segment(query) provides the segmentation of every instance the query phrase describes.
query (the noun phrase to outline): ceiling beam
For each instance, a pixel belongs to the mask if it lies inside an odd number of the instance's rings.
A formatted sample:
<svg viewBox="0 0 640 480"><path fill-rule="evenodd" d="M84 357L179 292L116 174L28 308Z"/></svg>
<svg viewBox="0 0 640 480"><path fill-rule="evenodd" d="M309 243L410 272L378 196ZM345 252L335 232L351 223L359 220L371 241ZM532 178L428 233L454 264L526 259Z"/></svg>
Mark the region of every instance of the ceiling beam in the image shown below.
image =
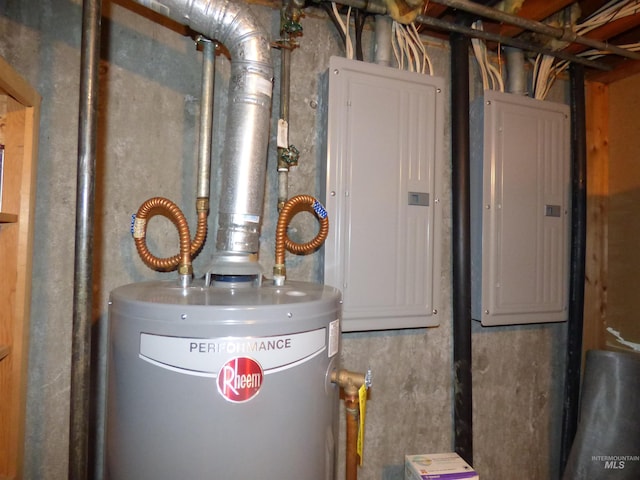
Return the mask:
<svg viewBox="0 0 640 480"><path fill-rule="evenodd" d="M449 8L443 5L435 4L428 2L427 1L427 6L423 14L429 16L438 18Z"/></svg>
<svg viewBox="0 0 640 480"><path fill-rule="evenodd" d="M608 40L636 27L640 26L640 15L631 15L605 24L585 34L585 37L597 40L604 41ZM569 53L576 54L589 49L586 46L577 44L572 44L563 50Z"/></svg>
<svg viewBox="0 0 640 480"><path fill-rule="evenodd" d="M491 19L495 21L511 24L530 31L542 34L563 41L574 43L579 43L593 48L611 52L624 57L640 60L640 54L635 52L626 50L615 45L609 44L577 35L569 28L560 28L537 21L524 18L504 12L472 2L468 0L430 0L430 1L471 13L471 14Z"/></svg>
<svg viewBox="0 0 640 480"><path fill-rule="evenodd" d="M574 2L575 0L546 0L541 1L525 0L521 8L515 13L520 17L537 21L541 21L558 12ZM523 32L523 29L514 25L502 24L499 33L504 36L513 37Z"/></svg>

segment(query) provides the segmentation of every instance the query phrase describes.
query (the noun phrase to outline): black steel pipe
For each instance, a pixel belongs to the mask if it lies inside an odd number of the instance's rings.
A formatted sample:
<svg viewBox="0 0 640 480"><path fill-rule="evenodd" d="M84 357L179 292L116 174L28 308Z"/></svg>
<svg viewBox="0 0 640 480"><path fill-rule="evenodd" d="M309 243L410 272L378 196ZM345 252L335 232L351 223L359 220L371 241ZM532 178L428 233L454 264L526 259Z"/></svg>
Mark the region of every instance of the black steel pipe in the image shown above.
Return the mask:
<svg viewBox="0 0 640 480"><path fill-rule="evenodd" d="M424 15L419 15L416 19L417 22L425 26L449 32L454 32L461 33L473 38L477 38L498 43L504 45L514 47L526 51L552 56L558 59L580 64L603 71L609 71L613 68L606 64L579 56L566 53L561 50L554 50L522 40L472 28L468 26L461 25L449 22L436 18Z"/></svg>
<svg viewBox="0 0 640 480"><path fill-rule="evenodd" d="M572 173L571 261L570 265L569 309L567 327L567 341L561 446L560 471L564 470L577 429L580 391L583 329L586 238L586 118L585 95L585 78L583 66L572 64L570 72L571 115Z"/></svg>
<svg viewBox="0 0 640 480"><path fill-rule="evenodd" d="M494 20L498 22L514 25L520 28L551 37L562 41L576 43L599 50L606 51L628 58L638 60L640 59L640 53L631 51L617 46L617 45L578 35L570 28L563 28L557 27L534 20L517 16L482 4L484 2L475 2L468 0L433 0L433 2L442 5Z"/></svg>
<svg viewBox="0 0 640 480"><path fill-rule="evenodd" d="M77 178L73 313L70 391L69 458L68 476L69 480L86 480L89 476L90 389L91 361L93 229L95 186L98 78L101 19L101 0L84 0L82 16L81 65L79 111Z"/></svg>
<svg viewBox="0 0 640 480"><path fill-rule="evenodd" d="M552 56L559 59L582 64L589 67L604 71L610 71L612 67L604 63L592 60L576 55L569 54L559 50L554 50L515 38L492 33L472 28L468 26L458 24L425 15L418 15L415 21L429 28L447 32L453 32L462 33L470 37L494 42L528 51ZM367 0L340 0L340 4L350 6L371 14L384 15L388 14L387 10L383 3L374 3ZM326 1L316 1L322 9L323 7L331 18L333 13L329 5ZM344 36L339 27L337 32Z"/></svg>
<svg viewBox="0 0 640 480"><path fill-rule="evenodd" d="M469 74L469 38L459 33L452 33L450 37L451 53L451 95L452 179L452 246L453 310L454 414L454 438L455 450L468 464L473 464L472 394L471 319L470 188Z"/></svg>

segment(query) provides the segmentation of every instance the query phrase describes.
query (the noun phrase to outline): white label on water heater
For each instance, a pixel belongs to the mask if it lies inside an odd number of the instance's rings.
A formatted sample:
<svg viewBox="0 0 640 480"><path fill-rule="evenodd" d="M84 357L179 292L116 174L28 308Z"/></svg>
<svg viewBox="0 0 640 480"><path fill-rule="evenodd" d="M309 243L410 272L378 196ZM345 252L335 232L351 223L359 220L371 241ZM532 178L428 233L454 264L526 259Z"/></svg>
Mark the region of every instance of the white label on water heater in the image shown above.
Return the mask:
<svg viewBox="0 0 640 480"><path fill-rule="evenodd" d="M292 368L313 358L326 349L326 328L311 331L279 336L257 337L234 337L202 338L167 336L145 333L140 334L140 358L161 367L187 374L200 376L217 377L219 371L230 359L241 356L253 358L262 366L265 375Z"/></svg>
<svg viewBox="0 0 640 480"><path fill-rule="evenodd" d="M329 337L328 341L329 345L328 352L328 356L331 357L337 354L339 350L340 332L339 318L330 323L329 328Z"/></svg>

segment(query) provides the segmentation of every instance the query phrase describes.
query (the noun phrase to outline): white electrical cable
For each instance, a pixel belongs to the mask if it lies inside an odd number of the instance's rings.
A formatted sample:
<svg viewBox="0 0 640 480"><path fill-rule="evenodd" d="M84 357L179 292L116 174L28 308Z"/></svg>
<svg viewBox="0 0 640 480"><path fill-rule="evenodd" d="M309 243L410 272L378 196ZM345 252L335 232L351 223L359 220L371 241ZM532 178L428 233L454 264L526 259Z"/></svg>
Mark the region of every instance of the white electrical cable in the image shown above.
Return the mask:
<svg viewBox="0 0 640 480"><path fill-rule="evenodd" d="M433 65L416 27L414 22L406 26L393 20L392 27L392 47L398 68L402 70L406 70L423 74L433 75Z"/></svg>
<svg viewBox="0 0 640 480"><path fill-rule="evenodd" d="M396 34L397 22L393 21L392 26L391 44L393 50L396 63L399 69L402 69L402 61L400 49L398 43Z"/></svg>
<svg viewBox="0 0 640 480"><path fill-rule="evenodd" d="M421 60L421 56L419 55L418 48L415 43L413 39L410 35L405 26L403 33L404 37L406 41L408 55L413 59L411 71L420 72L422 71Z"/></svg>
<svg viewBox="0 0 640 480"><path fill-rule="evenodd" d="M471 42L475 57L479 67L483 86L483 90L489 90L489 83L487 71L484 62L484 56L482 53L482 41L477 38L472 38ZM478 22L474 22L471 27L478 30Z"/></svg>
<svg viewBox="0 0 640 480"><path fill-rule="evenodd" d="M405 69L404 60L406 57L406 69L410 71L414 71L412 60L410 53L410 48L408 44L403 24L398 23L396 31L398 42L403 60L402 68Z"/></svg>
<svg viewBox="0 0 640 480"><path fill-rule="evenodd" d="M591 59L595 59L604 56L608 53L607 51L597 50L590 50L588 51L582 52L578 55ZM640 43L632 43L634 44L618 45L618 46L627 50L636 52L640 50Z"/></svg>
<svg viewBox="0 0 640 480"><path fill-rule="evenodd" d="M349 6L347 11L346 20L346 54L348 59L354 59L354 52L353 45L349 31L351 11L351 7Z"/></svg>
<svg viewBox="0 0 640 480"><path fill-rule="evenodd" d="M472 41L472 46L480 71L484 90L498 90L502 92L504 91L504 84L501 73L489 60L488 54L485 42L480 39L474 38ZM479 30L483 29L481 21L477 21L472 24L472 28Z"/></svg>
<svg viewBox="0 0 640 480"><path fill-rule="evenodd" d="M554 57L547 55L543 55L541 59L534 89L534 98L542 100L545 98L555 78L551 76L552 68L554 60Z"/></svg>
<svg viewBox="0 0 640 480"><path fill-rule="evenodd" d="M534 62L534 60L530 60L533 66L532 74L531 91L531 95L534 99L535 97L535 87L537 80L537 76L538 72L540 55L537 55Z"/></svg>
<svg viewBox="0 0 640 480"><path fill-rule="evenodd" d="M546 56L543 60L544 66L544 74L543 81L540 86L538 95L540 99L545 99L556 77L553 74L553 64L555 59L552 57Z"/></svg>
<svg viewBox="0 0 640 480"><path fill-rule="evenodd" d="M632 15L634 15L640 12L640 5L638 0L625 0L627 1L619 2L604 9L578 25L578 32L582 35L612 21Z"/></svg>
<svg viewBox="0 0 640 480"><path fill-rule="evenodd" d="M417 57L417 52L412 40L407 33L405 25L400 25L399 31L401 35L403 42L404 47L404 51L407 61L408 68L410 72L417 72L420 70L419 61Z"/></svg>
<svg viewBox="0 0 640 480"><path fill-rule="evenodd" d="M579 35L583 35L608 23L628 16L640 13L640 0L624 0L620 2L616 2L604 7L583 22L575 26L575 32ZM558 75L567 69L570 63L566 61L560 62L555 66L553 66L554 59L548 56L538 55L535 62L533 82L534 88L534 98L543 99L545 98ZM595 59L611 53L605 51L589 50L578 55L591 59ZM620 47L628 50L635 51L640 48L640 44L620 45Z"/></svg>
<svg viewBox="0 0 640 480"><path fill-rule="evenodd" d="M544 91L543 90L542 99L546 98L550 90L558 75L563 71L569 66L569 61L564 61L559 63L553 68L551 72Z"/></svg>
<svg viewBox="0 0 640 480"><path fill-rule="evenodd" d="M397 46L398 54L397 61L399 69L404 70L405 68L405 62L404 64L405 54L406 50L405 49L404 39L402 33L402 25L394 21L394 26L393 28L395 41Z"/></svg>
<svg viewBox="0 0 640 480"><path fill-rule="evenodd" d="M487 55L485 50L485 57L487 65L488 70L492 76L492 81L494 89L504 93L504 83L501 75L498 69L494 65L489 62Z"/></svg>
<svg viewBox="0 0 640 480"><path fill-rule="evenodd" d="M332 9L334 13L336 19L341 29L345 35L345 55L347 59L353 59L353 47L352 42L350 37L349 28L350 14L351 8L350 6L347 15L347 20L346 24L342 19L340 14L336 3L332 1Z"/></svg>
<svg viewBox="0 0 640 480"><path fill-rule="evenodd" d="M474 38L472 40L472 45L474 53L480 72L483 86L483 90L489 90L489 83L487 71L483 61L483 57L481 47L481 40Z"/></svg>
<svg viewBox="0 0 640 480"><path fill-rule="evenodd" d="M426 48L421 39L415 23L411 23L411 27L410 32L414 40L420 51L422 59L422 66L421 73L426 74L428 68L428 74L433 76L433 66L430 57L427 52Z"/></svg>

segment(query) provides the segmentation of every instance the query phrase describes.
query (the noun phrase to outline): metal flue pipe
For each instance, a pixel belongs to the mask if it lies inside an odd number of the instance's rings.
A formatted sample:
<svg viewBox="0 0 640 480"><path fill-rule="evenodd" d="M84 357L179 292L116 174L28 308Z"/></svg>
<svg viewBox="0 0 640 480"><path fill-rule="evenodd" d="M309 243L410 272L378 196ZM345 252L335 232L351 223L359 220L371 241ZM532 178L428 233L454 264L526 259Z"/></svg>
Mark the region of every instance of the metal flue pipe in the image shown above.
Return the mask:
<svg viewBox="0 0 640 480"><path fill-rule="evenodd" d="M273 70L268 37L255 17L243 3L220 0L133 0L138 3L188 27L201 34L226 46L231 56L231 67L227 121L221 172L222 180L218 220L219 227L216 247L219 252L225 252L250 255L258 252L261 215L263 209L265 177L271 103Z"/></svg>
<svg viewBox="0 0 640 480"><path fill-rule="evenodd" d="M68 476L69 480L86 480L89 476L89 443L91 355L93 249L96 147L98 91L98 75L100 44L101 16L101 0L84 0L82 18L81 61L78 144L74 277L71 374L70 383L69 458Z"/></svg>

